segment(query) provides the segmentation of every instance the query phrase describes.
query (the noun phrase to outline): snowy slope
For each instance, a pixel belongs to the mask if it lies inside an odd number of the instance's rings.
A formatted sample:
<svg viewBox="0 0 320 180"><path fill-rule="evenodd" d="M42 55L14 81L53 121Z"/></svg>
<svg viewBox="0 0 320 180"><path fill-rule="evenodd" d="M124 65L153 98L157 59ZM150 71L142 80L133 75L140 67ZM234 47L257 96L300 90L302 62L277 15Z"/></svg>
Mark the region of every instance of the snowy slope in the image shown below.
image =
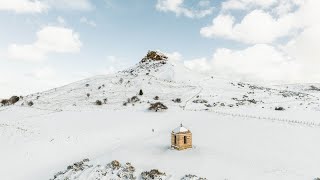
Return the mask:
<svg viewBox="0 0 320 180"><path fill-rule="evenodd" d="M208 179L235 180L307 180L319 177L320 145L320 120L319 91L309 90L311 84L302 84L274 86L267 86L241 82L215 77L208 77L192 72L180 63L169 59L162 61L151 61L141 62L130 68L112 75L97 76L54 89L26 96L14 105L0 107L0 142L1 148L0 179L9 180L21 180L30 179L34 180L53 179L96 180L101 179L142 179L141 173L155 169L165 173L158 178L174 180L200 180L200 176ZM182 123L192 131L194 149L180 152L170 149L170 132ZM152 102L163 102L169 109L164 112L151 112L147 110ZM111 164L116 159L120 164L117 169ZM141 100L127 102L135 95ZM283 107L285 111L276 111L274 107ZM101 101L103 105L95 105L97 100ZM142 95L138 95L140 89L144 90ZM27 105L30 101L34 102L33 106Z"/></svg>
<svg viewBox="0 0 320 180"><path fill-rule="evenodd" d="M224 109L236 108L246 106L262 109L273 109L277 106L282 106L288 109L303 109L307 108L315 110L319 110L319 97L312 92L299 89L284 89L281 87L266 87L258 85L240 82L234 82L230 80L214 77L206 77L200 74L195 73L188 69L181 63L169 59L161 61L151 61L141 62L130 68L112 75L105 75L97 76L44 92L30 95L26 97L16 105L27 105L31 100L34 104L33 107L42 109L53 110L87 110L94 109L111 110L134 109L138 110L147 109L150 103L157 101L161 101L170 108L178 110L199 110ZM141 101L134 103L134 108L131 103L126 108L123 104L127 99L137 95L141 88L144 94L138 97ZM102 106L94 105L97 100L103 102ZM171 100L180 98L182 103L176 103ZM155 95L159 97L159 100L154 100Z"/></svg>

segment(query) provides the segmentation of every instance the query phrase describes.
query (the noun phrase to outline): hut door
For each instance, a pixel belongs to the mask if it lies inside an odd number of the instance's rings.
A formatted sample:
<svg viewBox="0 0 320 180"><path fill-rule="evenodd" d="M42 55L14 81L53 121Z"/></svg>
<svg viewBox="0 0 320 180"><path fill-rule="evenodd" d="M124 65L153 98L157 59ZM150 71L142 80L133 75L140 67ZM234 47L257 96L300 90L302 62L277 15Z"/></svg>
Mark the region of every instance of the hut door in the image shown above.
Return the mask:
<svg viewBox="0 0 320 180"><path fill-rule="evenodd" d="M184 144L187 144L187 138L188 137L184 136Z"/></svg>

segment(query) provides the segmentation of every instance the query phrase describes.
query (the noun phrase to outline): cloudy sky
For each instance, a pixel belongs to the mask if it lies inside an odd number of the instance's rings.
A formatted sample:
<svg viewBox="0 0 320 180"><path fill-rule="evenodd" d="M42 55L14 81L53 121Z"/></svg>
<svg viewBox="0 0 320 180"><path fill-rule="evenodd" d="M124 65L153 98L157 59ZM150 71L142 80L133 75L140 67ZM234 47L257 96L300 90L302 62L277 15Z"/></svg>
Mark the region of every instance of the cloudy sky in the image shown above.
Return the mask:
<svg viewBox="0 0 320 180"><path fill-rule="evenodd" d="M59 86L94 75L112 73L138 62L148 50L153 49L160 50L183 62L187 67L199 72L236 79L248 81L262 81L278 83L309 82L320 82L320 52L318 42L320 42L320 0L120 0L0 0L0 98L15 94L22 95L40 91Z"/></svg>

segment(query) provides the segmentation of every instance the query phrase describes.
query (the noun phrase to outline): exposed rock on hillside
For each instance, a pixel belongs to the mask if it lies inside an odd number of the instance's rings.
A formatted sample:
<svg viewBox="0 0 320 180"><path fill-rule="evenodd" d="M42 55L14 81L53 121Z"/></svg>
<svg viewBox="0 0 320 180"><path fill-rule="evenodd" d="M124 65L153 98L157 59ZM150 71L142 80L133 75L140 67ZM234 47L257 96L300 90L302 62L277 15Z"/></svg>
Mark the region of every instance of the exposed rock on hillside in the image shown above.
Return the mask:
<svg viewBox="0 0 320 180"><path fill-rule="evenodd" d="M146 62L147 60L158 61L166 60L169 58L162 53L157 51L149 51L145 57L140 61L142 62Z"/></svg>

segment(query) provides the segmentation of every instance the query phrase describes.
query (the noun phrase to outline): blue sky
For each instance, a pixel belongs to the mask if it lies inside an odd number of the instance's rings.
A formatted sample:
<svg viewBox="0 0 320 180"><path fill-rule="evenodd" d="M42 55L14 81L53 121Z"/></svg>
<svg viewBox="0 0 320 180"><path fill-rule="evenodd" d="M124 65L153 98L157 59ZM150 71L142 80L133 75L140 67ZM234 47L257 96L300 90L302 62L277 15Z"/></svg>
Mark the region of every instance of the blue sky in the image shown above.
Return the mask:
<svg viewBox="0 0 320 180"><path fill-rule="evenodd" d="M314 32L318 21L312 21L308 24L299 21L305 14L310 15L304 9L319 6L315 0L286 0L286 2L278 0L123 0L56 0L0 0L0 70L3 74L0 79L0 97L16 94L26 94L51 88L94 75L110 73L138 62L145 55L148 50L160 50L167 53L177 53L186 66L202 73L217 74L230 77L240 77L246 80L254 79L290 81L306 80L300 75L292 76L291 68L302 73L306 69L300 69L306 64L298 59L306 56L306 52L293 53L301 44L289 43L293 40L305 38L303 32L312 26ZM307 78L318 78L319 74L311 73ZM308 9L315 19L319 14ZM317 55L308 58L314 63ZM263 70L259 64L264 65ZM235 63L235 59L240 59Z"/></svg>

